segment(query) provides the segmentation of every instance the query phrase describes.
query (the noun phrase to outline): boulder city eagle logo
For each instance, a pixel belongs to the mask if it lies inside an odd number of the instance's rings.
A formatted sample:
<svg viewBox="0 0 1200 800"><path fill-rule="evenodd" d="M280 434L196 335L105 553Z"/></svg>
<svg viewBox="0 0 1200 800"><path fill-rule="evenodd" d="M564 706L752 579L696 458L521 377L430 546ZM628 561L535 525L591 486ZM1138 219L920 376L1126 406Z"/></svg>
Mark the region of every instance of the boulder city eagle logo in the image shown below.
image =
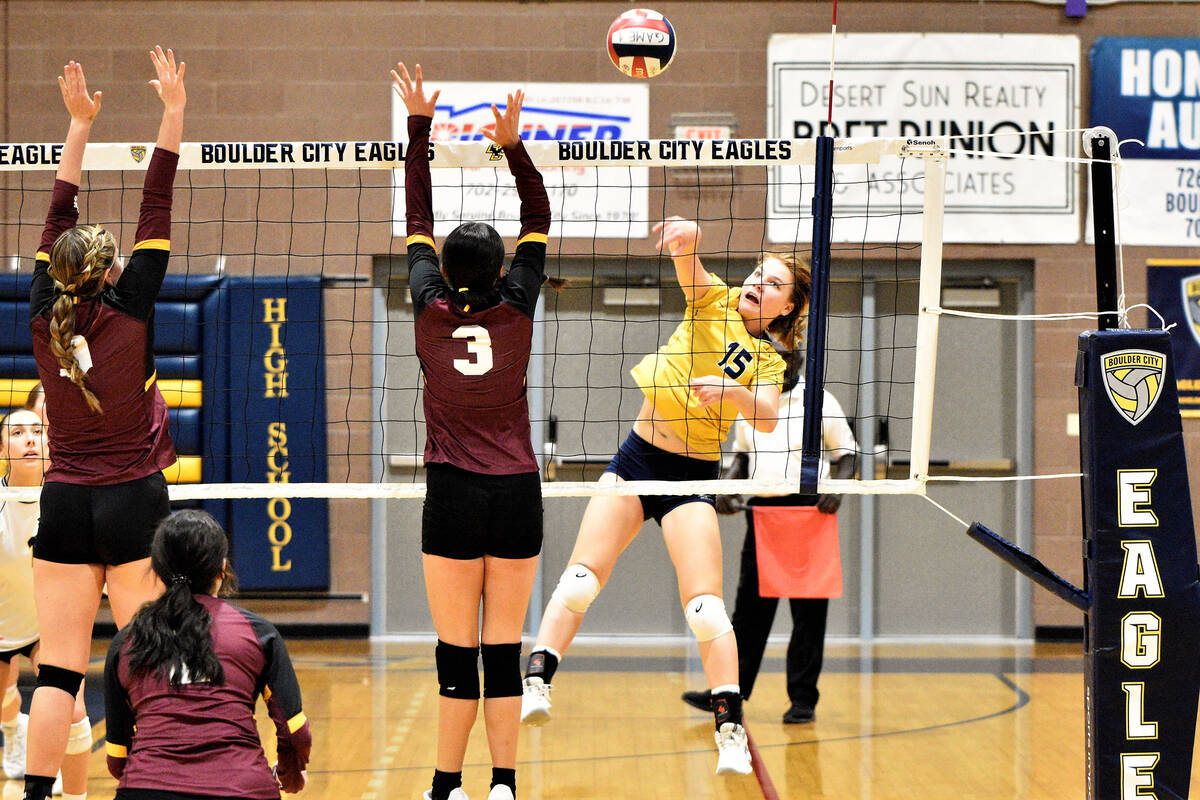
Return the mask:
<svg viewBox="0 0 1200 800"><path fill-rule="evenodd" d="M1200 274L1196 274L1181 280L1181 297L1184 308L1184 315L1192 334L1200 345Z"/></svg>
<svg viewBox="0 0 1200 800"><path fill-rule="evenodd" d="M130 155L136 163L140 163L145 157L147 150L146 146L136 145L130 147Z"/></svg>
<svg viewBox="0 0 1200 800"><path fill-rule="evenodd" d="M1131 349L1118 351L1101 356L1101 361L1107 393L1113 405L1130 424L1136 425L1146 418L1157 402L1162 393L1161 388L1165 373L1165 357L1161 353Z"/></svg>

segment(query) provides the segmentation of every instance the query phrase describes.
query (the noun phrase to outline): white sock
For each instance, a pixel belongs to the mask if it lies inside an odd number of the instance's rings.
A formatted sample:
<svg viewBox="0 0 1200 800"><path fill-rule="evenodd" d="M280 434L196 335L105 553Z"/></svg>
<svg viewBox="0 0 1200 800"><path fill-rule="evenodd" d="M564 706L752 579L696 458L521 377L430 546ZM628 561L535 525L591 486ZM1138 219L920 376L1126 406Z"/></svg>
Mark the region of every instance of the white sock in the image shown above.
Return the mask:
<svg viewBox="0 0 1200 800"><path fill-rule="evenodd" d="M544 645L535 645L532 652L543 651L552 655L560 662L562 661L562 657L560 653L550 646Z"/></svg>
<svg viewBox="0 0 1200 800"><path fill-rule="evenodd" d="M740 688L738 684L728 684L715 687L710 690L712 695L715 695L723 693L729 693L740 694Z"/></svg>

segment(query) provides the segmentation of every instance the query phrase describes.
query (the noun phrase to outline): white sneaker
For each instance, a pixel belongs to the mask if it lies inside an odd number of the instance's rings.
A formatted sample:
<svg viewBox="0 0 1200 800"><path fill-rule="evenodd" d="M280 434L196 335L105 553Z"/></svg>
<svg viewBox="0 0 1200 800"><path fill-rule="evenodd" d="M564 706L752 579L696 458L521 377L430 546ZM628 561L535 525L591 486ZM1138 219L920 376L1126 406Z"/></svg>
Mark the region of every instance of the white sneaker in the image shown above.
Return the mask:
<svg viewBox="0 0 1200 800"><path fill-rule="evenodd" d="M498 784L492 788L488 796L488 800L516 800L513 791L506 785L502 784Z"/></svg>
<svg viewBox="0 0 1200 800"><path fill-rule="evenodd" d="M530 677L523 680L523 686L521 716L521 722L526 725L539 726L546 724L551 718L550 710L551 706L550 696L552 685L544 683L542 679L537 677Z"/></svg>
<svg viewBox="0 0 1200 800"><path fill-rule="evenodd" d="M728 722L722 724L720 728L715 734L715 738L719 756L716 771L716 775L729 774L747 775L752 772L751 759L748 747L747 735L742 725Z"/></svg>
<svg viewBox="0 0 1200 800"><path fill-rule="evenodd" d="M26 738L29 718L27 714L19 713L17 720L15 732L12 736L5 735L3 759L3 770L6 777L11 780L19 780L24 778L25 772L26 748Z"/></svg>
<svg viewBox="0 0 1200 800"><path fill-rule="evenodd" d="M455 788L448 794L448 800L469 800L469 798L465 791L461 788ZM432 800L431 795L432 790L426 790L423 795L423 800Z"/></svg>

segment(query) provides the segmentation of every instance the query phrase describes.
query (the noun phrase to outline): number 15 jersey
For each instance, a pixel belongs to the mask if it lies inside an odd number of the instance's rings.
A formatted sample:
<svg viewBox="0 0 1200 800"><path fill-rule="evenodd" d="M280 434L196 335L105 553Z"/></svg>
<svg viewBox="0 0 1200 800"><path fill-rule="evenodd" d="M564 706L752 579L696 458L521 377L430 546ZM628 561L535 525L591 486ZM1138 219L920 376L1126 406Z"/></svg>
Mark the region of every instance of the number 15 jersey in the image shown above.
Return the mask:
<svg viewBox="0 0 1200 800"><path fill-rule="evenodd" d="M547 236L552 215L542 180L521 142L504 149L521 200L521 232L510 267L495 285L498 302L485 308L460 307L450 300L453 290L442 276L432 237L431 185L427 155L430 118L410 115L408 123L410 139L405 168L410 286L414 308L416 349L424 377L423 404L426 422L425 463L445 463L476 473L502 475L537 472L539 468L533 452L526 389L526 374L530 353L534 311L544 277Z"/></svg>

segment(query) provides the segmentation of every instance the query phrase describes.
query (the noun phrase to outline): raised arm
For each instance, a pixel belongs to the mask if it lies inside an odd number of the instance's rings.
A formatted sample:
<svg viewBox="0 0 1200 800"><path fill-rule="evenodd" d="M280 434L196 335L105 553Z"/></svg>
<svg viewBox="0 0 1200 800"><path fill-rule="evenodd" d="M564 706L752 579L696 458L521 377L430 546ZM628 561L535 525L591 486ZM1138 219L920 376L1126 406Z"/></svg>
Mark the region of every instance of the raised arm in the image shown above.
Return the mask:
<svg viewBox="0 0 1200 800"><path fill-rule="evenodd" d="M660 250L666 249L672 257L679 285L688 303L693 303L705 295L712 284L711 275L704 269L697 252L697 247L701 237L701 232L697 223L674 216L655 225L653 230L660 234L656 247Z"/></svg>
<svg viewBox="0 0 1200 800"><path fill-rule="evenodd" d="M546 243L551 221L551 211L542 176L530 159L520 137L520 114L525 97L524 91L518 90L507 95L507 101L503 115L494 104L491 108L496 121L490 130L485 128L483 132L485 136L503 148L511 172L514 178L521 205L520 210L521 228L517 247L526 242L537 242Z"/></svg>
<svg viewBox="0 0 1200 800"><path fill-rule="evenodd" d="M165 149L178 154L181 143L184 111L186 103L186 94L183 81L186 64L181 61L177 66L173 50L167 49L165 54L159 45L149 54L156 71L156 78L148 81L156 90L164 105L164 110L156 142L156 149Z"/></svg>
<svg viewBox="0 0 1200 800"><path fill-rule="evenodd" d="M160 46L149 53L157 77L149 81L165 105L154 152L145 177L143 196L134 250L150 247L166 251L169 247L173 185L181 140L186 94L183 81L186 63L176 64L174 53L170 48L164 53Z"/></svg>
<svg viewBox="0 0 1200 800"><path fill-rule="evenodd" d="M63 67L63 74L57 78L64 102L70 115L70 124L55 178L77 186L80 184L82 159L89 136L92 123L101 108L102 92L97 91L93 96L89 96L81 64L72 61Z"/></svg>
<svg viewBox="0 0 1200 800"><path fill-rule="evenodd" d="M408 245L422 243L434 247L433 228L432 192L428 156L430 128L440 90L427 97L423 85L423 72L420 64L415 65L415 79L411 77L404 62L399 62L398 70L392 70L393 88L402 99L409 113L408 122L409 143L405 156L405 183L407 238Z"/></svg>

